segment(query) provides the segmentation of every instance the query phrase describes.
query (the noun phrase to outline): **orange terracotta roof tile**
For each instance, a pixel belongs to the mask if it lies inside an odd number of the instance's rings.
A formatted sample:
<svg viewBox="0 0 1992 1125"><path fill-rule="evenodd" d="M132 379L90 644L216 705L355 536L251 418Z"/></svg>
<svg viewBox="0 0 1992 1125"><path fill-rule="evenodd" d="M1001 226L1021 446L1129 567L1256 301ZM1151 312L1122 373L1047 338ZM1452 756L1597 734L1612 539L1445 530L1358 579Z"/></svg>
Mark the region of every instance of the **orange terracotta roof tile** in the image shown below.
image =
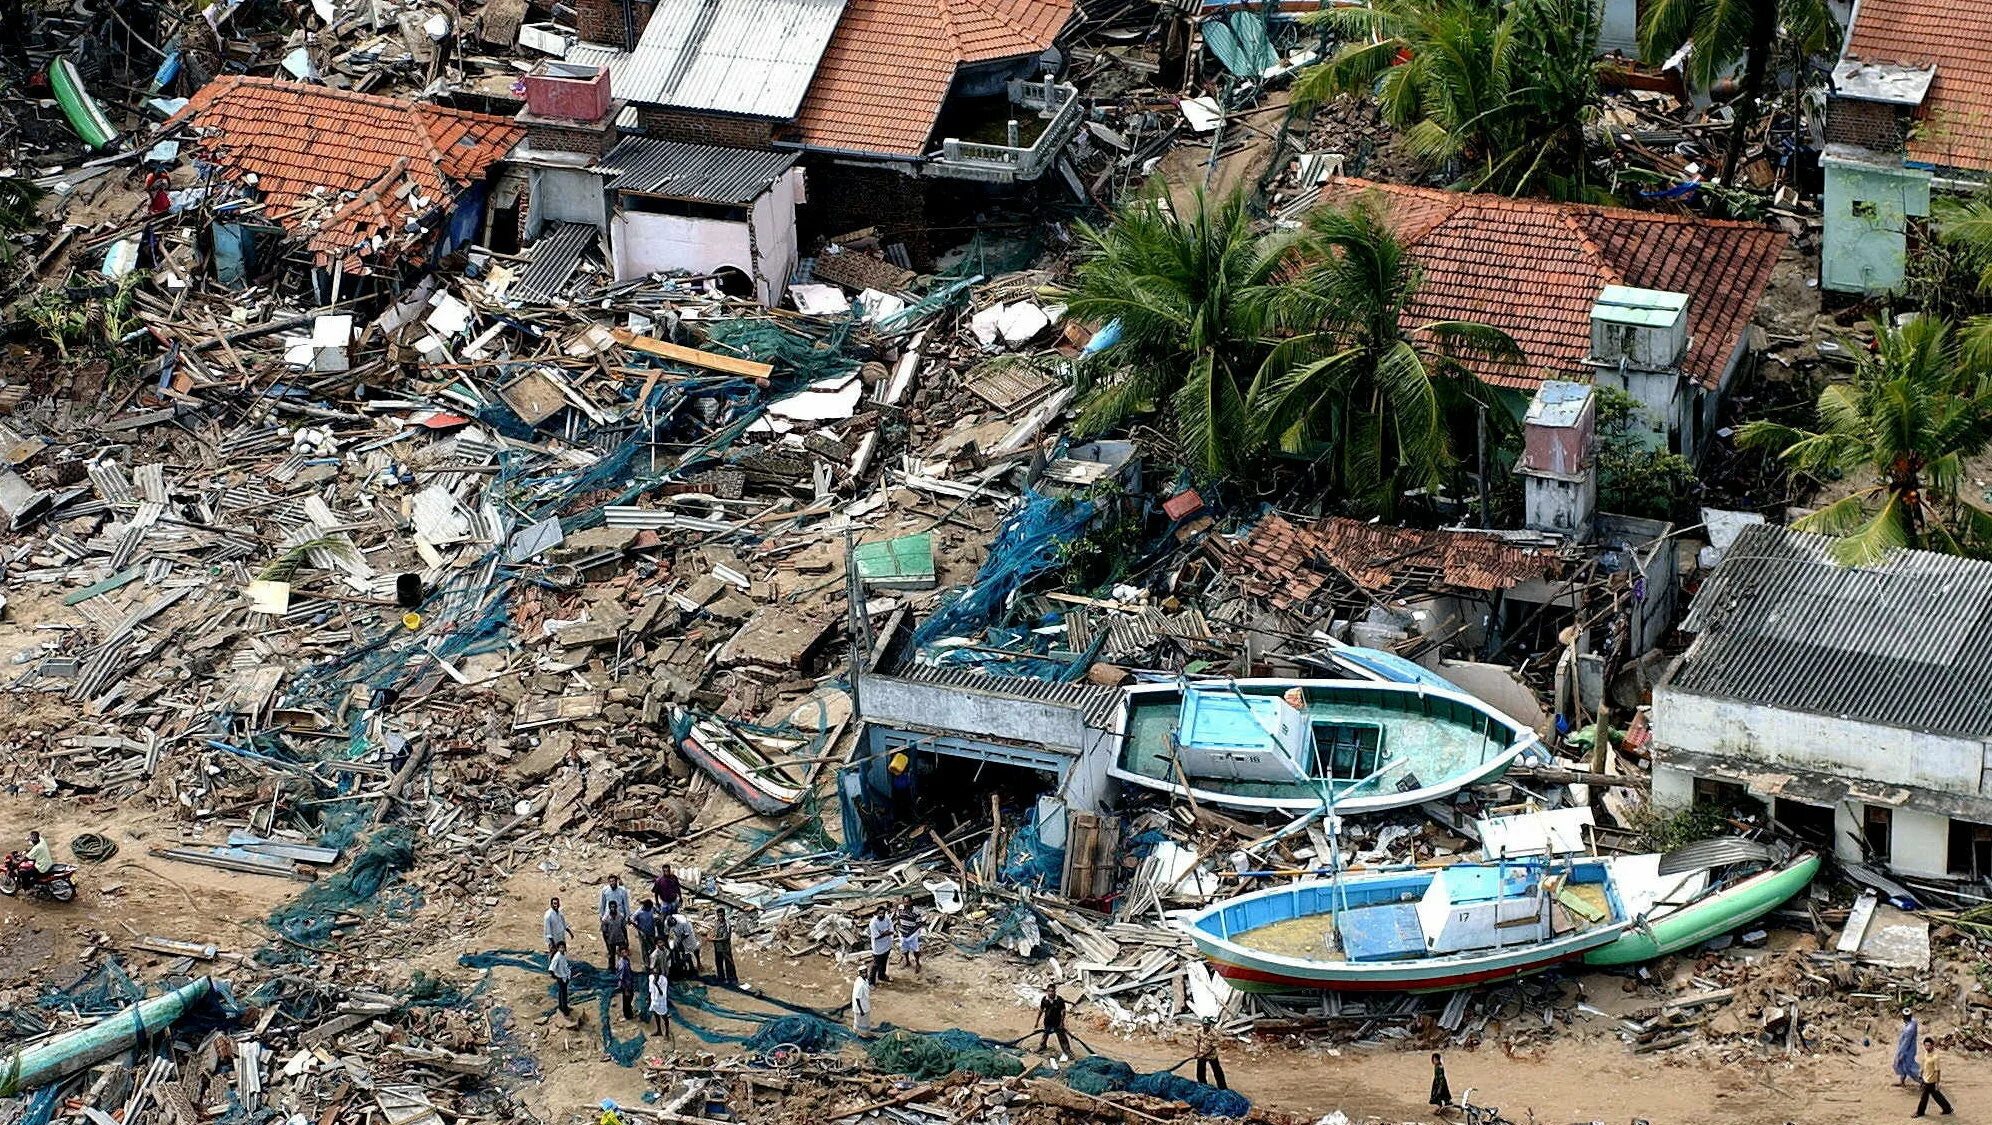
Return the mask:
<svg viewBox="0 0 1992 1125"><path fill-rule="evenodd" d="M1909 159L1945 168L1992 171L1992 0L1860 0L1842 57L1877 64L1936 67L1935 77L1920 111L1921 118L1906 147Z"/></svg>
<svg viewBox="0 0 1992 1125"><path fill-rule="evenodd" d="M1567 561L1557 552L1513 545L1483 533L1393 527L1333 516L1299 524L1275 513L1260 520L1243 543L1229 548L1224 566L1246 592L1285 609L1325 594L1331 598L1351 596L1351 583L1372 595L1396 597L1435 591L1493 592L1533 579L1551 580L1561 576Z"/></svg>
<svg viewBox="0 0 1992 1125"><path fill-rule="evenodd" d="M923 155L959 65L1034 54L1048 47L1071 16L1074 0L850 0L796 117L803 141L814 148L895 156Z"/></svg>
<svg viewBox="0 0 1992 1125"><path fill-rule="evenodd" d="M1545 378L1589 377L1590 312L1604 286L1613 284L1688 294L1691 344L1683 367L1706 387L1716 388L1738 339L1753 315L1786 239L1782 234L1751 224L1437 190L1343 178L1323 187L1322 202L1337 205L1367 198L1379 204L1421 268L1421 285L1405 316L1412 323L1455 318L1482 322L1509 333L1526 357L1522 364L1485 364L1480 373L1489 384L1532 393Z"/></svg>
<svg viewBox="0 0 1992 1125"><path fill-rule="evenodd" d="M327 200L329 214L319 215L307 242L322 264L345 255L371 256L367 243L377 234L400 235L410 217L426 219L447 209L465 186L478 180L524 136L525 129L508 118L267 78L231 76L214 80L195 94L175 120L192 117L198 153L231 182L254 173L267 215L292 230L305 221L297 212L315 198Z"/></svg>

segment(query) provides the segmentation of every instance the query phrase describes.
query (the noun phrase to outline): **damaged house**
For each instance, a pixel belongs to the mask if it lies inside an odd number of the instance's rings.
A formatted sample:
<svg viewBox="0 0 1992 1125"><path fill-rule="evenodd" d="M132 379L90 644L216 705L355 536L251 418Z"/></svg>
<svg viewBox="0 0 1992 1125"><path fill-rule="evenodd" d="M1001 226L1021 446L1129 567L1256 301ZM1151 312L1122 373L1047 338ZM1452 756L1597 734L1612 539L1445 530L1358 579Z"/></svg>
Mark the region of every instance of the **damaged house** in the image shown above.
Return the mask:
<svg viewBox="0 0 1992 1125"><path fill-rule="evenodd" d="M1762 804L1775 819L1853 862L1872 862L1908 875L1981 879L1992 874L1992 563L1901 549L1874 567L1842 567L1828 556L1829 539L1766 525L1745 527L1699 594L1683 626L1696 640L1653 694L1653 796L1656 806L1674 808L1705 802L1727 809Z"/></svg>
<svg viewBox="0 0 1992 1125"><path fill-rule="evenodd" d="M510 119L429 104L257 77L229 76L210 82L191 98L178 119L190 124L194 149L215 189L207 201L215 267L222 282L240 287L266 270L269 253L309 269L319 301L335 303L356 278L424 269L459 246L481 241L486 232L488 176L525 133Z"/></svg>
<svg viewBox="0 0 1992 1125"><path fill-rule="evenodd" d="M1321 185L1320 202L1339 206L1365 201L1379 207L1422 270L1422 282L1405 314L1408 321L1472 320L1503 330L1517 342L1525 357L1521 363L1480 363L1481 379L1499 390L1516 418L1546 378L1615 386L1640 402L1649 444L1697 461L1705 450L1722 400L1752 353L1750 322L1787 240L1784 235L1752 224L1393 185L1348 178Z"/></svg>
<svg viewBox="0 0 1992 1125"><path fill-rule="evenodd" d="M529 75L520 121L534 129L523 160L532 166L524 235L541 238L550 223L589 223L610 241L608 260L619 280L663 270L732 277L764 302L776 299L797 265L798 211L804 204L818 234L878 225L904 226L917 243L930 204L964 199L962 181L999 185L1034 181L1049 171L1080 121L1077 90L1054 79L1059 61L1051 42L1073 15L1069 0L667 0L649 5L580 0L575 15L580 42L559 44L566 57Z"/></svg>
<svg viewBox="0 0 1992 1125"><path fill-rule="evenodd" d="M1914 221L1929 215L1931 189L1971 192L1992 177L1992 6L1946 0L1861 0L1855 5L1840 58L1832 73L1822 157L1824 225L1819 281L1825 290L1852 295L1894 292L1902 287Z"/></svg>

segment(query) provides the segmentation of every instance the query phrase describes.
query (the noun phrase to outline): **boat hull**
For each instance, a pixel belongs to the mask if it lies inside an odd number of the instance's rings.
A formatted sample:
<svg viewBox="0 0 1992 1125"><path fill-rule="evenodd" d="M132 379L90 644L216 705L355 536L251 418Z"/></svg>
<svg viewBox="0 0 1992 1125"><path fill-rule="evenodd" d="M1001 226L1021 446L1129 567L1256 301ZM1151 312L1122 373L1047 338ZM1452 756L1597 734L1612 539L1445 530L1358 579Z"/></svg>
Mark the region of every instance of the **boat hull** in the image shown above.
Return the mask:
<svg viewBox="0 0 1992 1125"><path fill-rule="evenodd" d="M731 795L755 812L765 816L780 815L796 809L804 795L803 791L764 780L741 759L694 727L691 733L680 741L680 749L687 759L707 774Z"/></svg>
<svg viewBox="0 0 1992 1125"><path fill-rule="evenodd" d="M1530 975L1573 961L1582 955L1582 950L1573 950L1548 956L1503 958L1497 963L1449 966L1427 974L1408 971L1395 975L1338 973L1325 968L1319 971L1276 970L1228 963L1211 958L1215 971L1239 991L1254 993L1285 993L1301 991L1387 991L1420 992L1448 991Z"/></svg>
<svg viewBox="0 0 1992 1125"><path fill-rule="evenodd" d="M1628 930L1612 943L1586 953L1583 960L1590 966L1604 967L1636 964L1670 954L1743 927L1771 912L1809 885L1821 866L1821 856L1811 854L1786 867L1764 871L1740 883Z"/></svg>

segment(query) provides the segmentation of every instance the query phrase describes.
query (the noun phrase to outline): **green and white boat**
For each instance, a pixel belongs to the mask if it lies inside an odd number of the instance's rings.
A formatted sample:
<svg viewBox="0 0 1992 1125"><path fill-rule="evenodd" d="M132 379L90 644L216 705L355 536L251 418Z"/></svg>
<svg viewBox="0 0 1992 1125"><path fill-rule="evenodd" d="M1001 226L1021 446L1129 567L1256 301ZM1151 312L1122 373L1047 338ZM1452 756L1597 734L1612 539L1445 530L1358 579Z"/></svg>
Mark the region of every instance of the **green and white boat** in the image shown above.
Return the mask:
<svg viewBox="0 0 1992 1125"><path fill-rule="evenodd" d="M1711 840L1664 855L1623 856L1609 859L1619 891L1634 917L1634 925L1609 944L1585 953L1584 964L1603 967L1641 963L1691 947L1756 922L1805 889L1818 873L1822 857L1810 851L1780 858L1767 852L1746 855L1737 845L1750 845L1749 841Z"/></svg>

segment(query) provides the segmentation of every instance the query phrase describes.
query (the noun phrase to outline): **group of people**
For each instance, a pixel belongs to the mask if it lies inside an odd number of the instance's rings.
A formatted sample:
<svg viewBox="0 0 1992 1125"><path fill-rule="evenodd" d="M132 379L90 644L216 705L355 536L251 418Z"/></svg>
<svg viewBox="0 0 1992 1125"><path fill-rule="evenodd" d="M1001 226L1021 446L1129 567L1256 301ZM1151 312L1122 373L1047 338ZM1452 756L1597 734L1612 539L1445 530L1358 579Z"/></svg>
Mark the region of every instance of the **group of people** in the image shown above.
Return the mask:
<svg viewBox="0 0 1992 1125"><path fill-rule="evenodd" d="M872 987L879 984L890 983L889 970L893 952L899 951L901 967L910 967L916 975L922 971L921 955L925 930L925 920L909 898L903 898L892 910L881 904L867 924L867 936L870 959L864 972L854 979L850 999L852 1027L860 1034L867 1034L873 1029L872 1010Z"/></svg>
<svg viewBox="0 0 1992 1125"><path fill-rule="evenodd" d="M638 1020L635 998L640 989L646 997L645 1014L653 1034L670 1036L670 981L698 976L702 971L700 938L682 908L683 885L667 864L651 885L651 895L633 910L630 892L617 875L610 875L598 894L598 918L602 942L625 1019ZM573 932L556 895L543 916L543 930L559 1013L569 1015L569 995L575 973L567 952ZM725 905L715 907L710 937L713 977L719 984L739 983L732 948L732 919ZM630 933L635 930L638 951L632 954Z"/></svg>
<svg viewBox="0 0 1992 1125"><path fill-rule="evenodd" d="M1904 1009L1893 1062L1893 1071L1897 1078L1897 1086L1905 1086L1914 1081L1920 1088L1920 1097L1913 1117L1925 1117L1930 1104L1934 1100L1943 1115L1951 1115L1954 1111L1942 1088L1942 1060L1937 1052L1934 1037L1921 1037L1919 1024L1911 1010ZM1919 1063L1918 1057L1919 1041L1924 1053Z"/></svg>

